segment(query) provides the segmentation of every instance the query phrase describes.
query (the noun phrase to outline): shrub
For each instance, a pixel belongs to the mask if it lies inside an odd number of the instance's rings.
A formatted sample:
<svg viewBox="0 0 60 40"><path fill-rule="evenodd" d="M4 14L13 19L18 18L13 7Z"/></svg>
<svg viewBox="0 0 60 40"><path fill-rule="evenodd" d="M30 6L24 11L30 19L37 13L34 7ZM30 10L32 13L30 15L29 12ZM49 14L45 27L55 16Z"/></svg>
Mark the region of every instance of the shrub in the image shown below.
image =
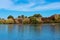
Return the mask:
<svg viewBox="0 0 60 40"><path fill-rule="evenodd" d="M6 20L6 23L9 24L13 24L14 22L14 20L13 19L10 19Z"/></svg>

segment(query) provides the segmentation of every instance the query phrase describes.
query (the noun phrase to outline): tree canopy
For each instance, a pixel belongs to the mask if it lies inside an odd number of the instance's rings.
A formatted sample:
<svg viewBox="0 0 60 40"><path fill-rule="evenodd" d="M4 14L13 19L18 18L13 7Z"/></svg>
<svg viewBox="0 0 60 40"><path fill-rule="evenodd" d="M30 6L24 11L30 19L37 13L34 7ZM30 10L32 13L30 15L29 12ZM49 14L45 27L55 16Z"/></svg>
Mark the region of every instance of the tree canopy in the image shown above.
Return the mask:
<svg viewBox="0 0 60 40"><path fill-rule="evenodd" d="M18 16L18 18L21 18L21 16Z"/></svg>
<svg viewBox="0 0 60 40"><path fill-rule="evenodd" d="M24 15L21 15L22 18L24 18Z"/></svg>
<svg viewBox="0 0 60 40"><path fill-rule="evenodd" d="M7 19L12 18L13 19L15 18L11 15L10 14L7 18Z"/></svg>
<svg viewBox="0 0 60 40"><path fill-rule="evenodd" d="M33 17L43 17L39 14L34 14Z"/></svg>

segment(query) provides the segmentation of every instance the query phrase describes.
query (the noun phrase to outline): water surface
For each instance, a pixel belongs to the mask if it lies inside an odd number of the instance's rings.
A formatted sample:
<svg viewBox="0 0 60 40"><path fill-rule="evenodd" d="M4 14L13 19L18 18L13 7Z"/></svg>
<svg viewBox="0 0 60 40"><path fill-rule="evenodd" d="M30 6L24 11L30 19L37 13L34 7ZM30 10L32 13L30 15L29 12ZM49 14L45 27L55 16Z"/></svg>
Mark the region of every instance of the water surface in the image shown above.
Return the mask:
<svg viewBox="0 0 60 40"><path fill-rule="evenodd" d="M35 24L31 25L29 24L25 25L13 24L0 24L0 40L60 40L60 24L56 23L58 24L37 24L39 25Z"/></svg>

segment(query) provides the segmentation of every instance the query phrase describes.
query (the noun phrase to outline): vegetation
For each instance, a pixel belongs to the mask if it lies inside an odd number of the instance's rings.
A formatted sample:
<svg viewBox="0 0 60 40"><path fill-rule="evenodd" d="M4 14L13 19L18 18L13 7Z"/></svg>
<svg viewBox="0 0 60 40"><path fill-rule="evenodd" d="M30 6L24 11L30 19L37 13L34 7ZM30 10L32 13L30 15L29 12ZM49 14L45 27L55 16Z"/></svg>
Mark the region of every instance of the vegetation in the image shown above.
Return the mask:
<svg viewBox="0 0 60 40"><path fill-rule="evenodd" d="M30 23L33 24L38 24L40 22L35 18L37 17L34 17L30 18Z"/></svg>
<svg viewBox="0 0 60 40"><path fill-rule="evenodd" d="M4 18L0 18L0 24L15 24L13 23L18 24L16 23L21 24L34 24L47 23L60 23L60 14L57 15L53 15L49 17L44 18L46 17L42 17L42 15L38 14L34 14L33 16L29 16L29 17L22 15L18 16L18 18L15 18L11 15L8 16L6 20Z"/></svg>
<svg viewBox="0 0 60 40"><path fill-rule="evenodd" d="M31 19L25 18L24 17L23 24L29 24L30 20Z"/></svg>
<svg viewBox="0 0 60 40"><path fill-rule="evenodd" d="M14 24L14 20L12 19L8 19L7 21L6 19L6 24Z"/></svg>
<svg viewBox="0 0 60 40"><path fill-rule="evenodd" d="M21 18L21 16L18 16L18 18Z"/></svg>
<svg viewBox="0 0 60 40"><path fill-rule="evenodd" d="M43 17L39 14L34 14L33 17Z"/></svg>
<svg viewBox="0 0 60 40"><path fill-rule="evenodd" d="M14 17L10 15L6 18L9 19L11 18L14 19Z"/></svg>
<svg viewBox="0 0 60 40"><path fill-rule="evenodd" d="M24 15L21 15L21 18L24 18Z"/></svg>

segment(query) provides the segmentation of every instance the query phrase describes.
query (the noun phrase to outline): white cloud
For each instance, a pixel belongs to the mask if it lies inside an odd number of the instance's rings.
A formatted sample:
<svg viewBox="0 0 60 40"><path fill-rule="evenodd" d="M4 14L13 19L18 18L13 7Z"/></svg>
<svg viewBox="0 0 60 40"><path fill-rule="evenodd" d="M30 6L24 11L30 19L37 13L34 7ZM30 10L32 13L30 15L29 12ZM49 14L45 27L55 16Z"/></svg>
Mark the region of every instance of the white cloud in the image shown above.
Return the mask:
<svg viewBox="0 0 60 40"><path fill-rule="evenodd" d="M56 3L51 3L43 6L39 6L41 5L35 7L35 8L32 9L36 11L41 10L56 10L60 9L60 2L54 2Z"/></svg>
<svg viewBox="0 0 60 40"><path fill-rule="evenodd" d="M44 0L28 0L31 2L35 2L37 4L43 4L47 2Z"/></svg>
<svg viewBox="0 0 60 40"><path fill-rule="evenodd" d="M12 4L14 3L9 0L0 0L0 10L1 8L9 10L22 11L35 11L48 10L53 10L60 9L60 2L57 2L44 5L43 6L41 5L36 6L32 8L30 8L38 3L36 2L31 2L28 4L16 5ZM42 3L45 3L45 1L42 1Z"/></svg>

